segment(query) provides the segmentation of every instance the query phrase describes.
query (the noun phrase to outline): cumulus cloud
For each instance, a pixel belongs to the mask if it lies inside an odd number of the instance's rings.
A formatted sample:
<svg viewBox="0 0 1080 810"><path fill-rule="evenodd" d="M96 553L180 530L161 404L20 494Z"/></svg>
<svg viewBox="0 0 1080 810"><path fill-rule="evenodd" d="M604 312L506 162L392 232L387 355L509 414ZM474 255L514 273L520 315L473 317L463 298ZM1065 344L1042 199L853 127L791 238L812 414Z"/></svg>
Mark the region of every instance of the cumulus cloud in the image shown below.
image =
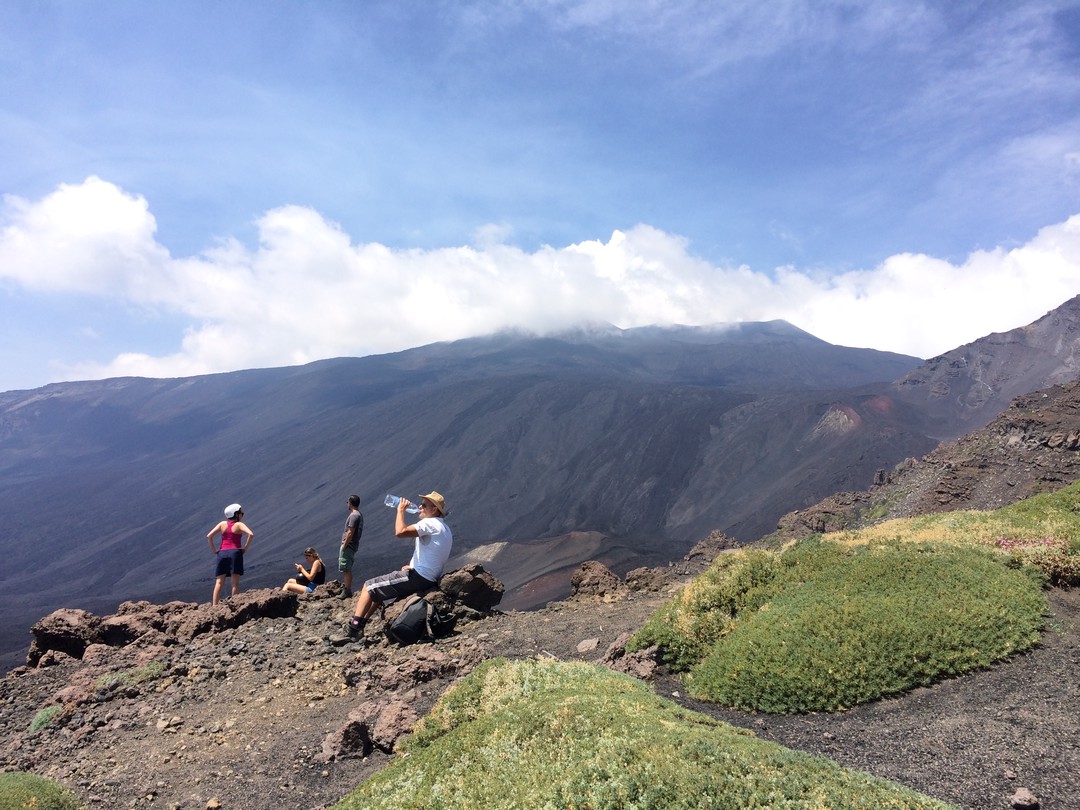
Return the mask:
<svg viewBox="0 0 1080 810"><path fill-rule="evenodd" d="M1080 292L1080 215L1043 229L1025 246L974 252L960 265L927 255L903 254L889 257L876 267L833 274L787 267L764 272L743 266L719 267L696 256L685 238L641 224L596 240L528 251L503 243L501 228L480 229L477 244L429 250L393 249L377 243L355 243L340 227L309 208L286 206L266 212L258 221L258 243L252 247L229 239L193 257L175 258L155 238L156 224L146 201L98 178L63 186L37 202L6 196L0 222L0 280L33 291L86 293L156 309L187 322L186 331L173 337L174 351L158 355L135 346L103 364L76 364L67 378L134 375L168 377L255 367L298 364L321 358L378 353L516 327L543 333L603 320L624 328L652 324L699 324L784 319L830 342L930 357L990 333L1026 324Z"/></svg>
<svg viewBox="0 0 1080 810"><path fill-rule="evenodd" d="M63 185L40 201L33 203L12 195L4 195L0 234L0 277L10 278L31 289L44 290L92 292L105 288L125 296L137 296L148 277L162 272L168 263L168 252L152 240L157 225L144 198L123 193L114 185L92 176L80 185Z"/></svg>

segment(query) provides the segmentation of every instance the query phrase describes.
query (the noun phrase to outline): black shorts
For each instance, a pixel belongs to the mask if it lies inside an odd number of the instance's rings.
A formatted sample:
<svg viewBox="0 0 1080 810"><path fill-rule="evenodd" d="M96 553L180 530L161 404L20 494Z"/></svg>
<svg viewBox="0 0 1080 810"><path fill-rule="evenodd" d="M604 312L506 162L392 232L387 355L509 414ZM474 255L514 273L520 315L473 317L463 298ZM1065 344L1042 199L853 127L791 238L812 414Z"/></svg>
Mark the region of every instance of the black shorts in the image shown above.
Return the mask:
<svg viewBox="0 0 1080 810"><path fill-rule="evenodd" d="M405 568L365 581L364 586L375 602L382 605L391 603L398 599L408 595L433 588L438 584L416 573L412 568Z"/></svg>
<svg viewBox="0 0 1080 810"><path fill-rule="evenodd" d="M236 576L243 575L244 571L244 552L240 549L231 549L223 551L219 551L215 576Z"/></svg>

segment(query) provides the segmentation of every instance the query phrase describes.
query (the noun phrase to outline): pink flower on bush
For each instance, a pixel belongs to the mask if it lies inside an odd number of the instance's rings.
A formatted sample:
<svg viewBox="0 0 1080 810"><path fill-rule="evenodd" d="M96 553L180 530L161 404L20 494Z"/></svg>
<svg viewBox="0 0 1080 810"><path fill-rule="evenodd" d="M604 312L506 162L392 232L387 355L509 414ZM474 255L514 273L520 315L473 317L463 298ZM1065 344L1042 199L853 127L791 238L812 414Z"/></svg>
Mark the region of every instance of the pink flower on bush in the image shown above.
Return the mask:
<svg viewBox="0 0 1080 810"><path fill-rule="evenodd" d="M1032 538L1013 538L1002 536L994 543L997 547L1024 562L1037 566L1045 573L1052 585L1074 585L1080 582L1080 555L1073 554L1072 544L1067 539L1056 537Z"/></svg>

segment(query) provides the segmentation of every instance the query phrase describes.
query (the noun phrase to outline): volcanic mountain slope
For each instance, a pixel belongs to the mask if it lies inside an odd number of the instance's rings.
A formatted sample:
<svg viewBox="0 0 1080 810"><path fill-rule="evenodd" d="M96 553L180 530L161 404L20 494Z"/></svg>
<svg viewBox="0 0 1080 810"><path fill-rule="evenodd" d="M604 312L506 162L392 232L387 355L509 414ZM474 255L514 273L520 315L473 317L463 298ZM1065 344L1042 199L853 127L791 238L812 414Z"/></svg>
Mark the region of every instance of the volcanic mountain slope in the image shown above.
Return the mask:
<svg viewBox="0 0 1080 810"><path fill-rule="evenodd" d="M392 355L174 380L121 379L63 384L0 396L0 546L5 564L0 580L0 608L13 650L23 646L28 624L58 606L77 606L107 613L126 598L207 599L213 566L204 537L228 502L241 501L256 538L244 574L247 588L279 583L307 544L331 554L339 541L348 494L359 493L366 520L361 552L361 575L400 565L403 552L381 500L386 491L409 495L437 488L448 496L457 553L498 541L518 542L585 532L618 538L625 567L675 558L714 527L757 520L770 490L781 498L765 519L768 528L790 507L867 479L874 468L899 457L887 438L869 451L851 438L825 436L803 452L829 474L803 475L804 492L787 481L754 494L754 501L716 488L718 476L701 466L736 463L768 483L767 465L787 461L781 445L799 434L782 402L795 396L807 431L837 397L833 392L895 378L918 364L912 357L832 346L783 322L710 329L593 329L548 339L509 334L426 347ZM761 416L781 415L783 426L753 428L754 403L767 397ZM723 476L735 487L746 486L750 476ZM48 564L43 564L41 538L49 538Z"/></svg>
<svg viewBox="0 0 1080 810"><path fill-rule="evenodd" d="M1033 323L1002 333L995 333L931 359L896 382L892 391L896 398L916 406L927 414L926 433L941 439L951 439L982 426L1007 407L1012 399L1021 394L1080 378L1080 296L1076 296Z"/></svg>
<svg viewBox="0 0 1080 810"><path fill-rule="evenodd" d="M346 756L332 764L319 757L330 738L373 693L374 682L405 672L397 655L383 646L357 653L333 645L332 632L348 613L348 602L324 598L302 601L296 617L257 623L152 653L133 644L115 659L101 649L84 659L8 676L0 687L0 723L5 729L5 764L52 775L95 804L205 806L213 799L236 796L233 807L260 807L266 795L303 807L333 800L387 759L377 751L368 761ZM697 706L772 740L891 778L966 807L1004 807L1019 784L1033 788L1047 809L1073 807L1080 796L1075 741L1080 608L1073 592L1054 590L1050 597L1057 627L1037 649L983 672L837 715L764 718ZM845 526L864 519L999 505L1077 480L1080 466L1080 384L1073 382L1022 396L991 425L884 474L870 493L853 493ZM543 611L509 614L463 627L461 636L436 647L427 680L400 689L401 702L422 714L442 682L473 662L492 655L594 659L618 631L635 629L667 594L639 590L618 599L554 603ZM824 409L807 408L813 430L788 434L802 441L852 435L876 415L892 418L908 406L874 386L833 399L808 391L806 401L824 402ZM27 730L41 708L70 688L83 689L89 702L46 736L32 738ZM781 434L753 426L754 411L793 412L764 397L726 414L727 424L767 443ZM161 681L127 684L120 675L140 671L148 659L166 663ZM657 688L685 703L679 683L661 680ZM789 518L804 529L823 530L804 511ZM93 666L117 675L104 682ZM601 548L589 533L587 547Z"/></svg>
<svg viewBox="0 0 1080 810"><path fill-rule="evenodd" d="M867 491L838 493L807 509L787 514L780 521L778 531L770 540L800 537L811 533L852 528L887 519L966 509L993 509L1044 492L1054 491L1080 479L1080 382L1074 381L1017 397L1008 409L984 428L942 445L920 459L907 459Z"/></svg>
<svg viewBox="0 0 1080 810"><path fill-rule="evenodd" d="M213 564L204 537L227 502L240 501L256 534L244 586L278 585L307 544L331 555L339 541L347 494L360 494L367 521L360 556L361 576L401 564L403 551L391 531L391 514L379 505L386 491L409 495L436 488L448 495L458 554L499 544L556 542L567 565L599 555L622 571L679 557L695 540L715 529L749 542L775 529L778 518L837 492L864 488L878 471L932 450L943 425L966 423L983 413L968 409L958 418L956 397L922 395L937 384L897 384L919 364L915 358L830 345L782 321L711 328L592 328L545 339L513 333L431 346L391 355L174 380L120 379L55 385L32 391L0 394L0 630L0 649L16 654L33 619L63 605L108 612L125 599L208 599ZM1056 378L1073 368L1080 297L1005 342L994 336L964 349L992 369L995 397L1010 398L1034 388L1035 369ZM493 574L528 587L534 572L518 570L518 555L503 552L491 561ZM975 382L970 367L950 369L950 392ZM577 561L567 548L567 538L588 538ZM528 558L543 560L545 553L534 545ZM1010 363L996 363L996 352L1006 352ZM606 551L593 553L597 536Z"/></svg>

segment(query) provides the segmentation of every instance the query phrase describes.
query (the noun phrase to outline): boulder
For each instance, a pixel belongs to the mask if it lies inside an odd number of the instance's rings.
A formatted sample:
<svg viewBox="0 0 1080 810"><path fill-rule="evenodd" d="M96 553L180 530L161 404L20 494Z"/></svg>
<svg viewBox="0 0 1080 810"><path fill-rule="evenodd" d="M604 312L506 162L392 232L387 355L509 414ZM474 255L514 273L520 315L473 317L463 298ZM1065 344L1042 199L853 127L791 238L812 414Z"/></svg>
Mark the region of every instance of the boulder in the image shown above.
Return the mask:
<svg viewBox="0 0 1080 810"><path fill-rule="evenodd" d="M81 659L86 667L104 668L110 666L116 659L117 649L103 643L89 645L84 652Z"/></svg>
<svg viewBox="0 0 1080 810"><path fill-rule="evenodd" d="M324 740L318 760L324 762L350 757L365 757L375 748L388 753L392 752L398 740L410 731L419 718L417 712L402 700L392 699L385 705L371 699L350 712L346 721L342 726L328 734Z"/></svg>
<svg viewBox="0 0 1080 810"><path fill-rule="evenodd" d="M31 629L34 636L27 657L27 666L36 667L55 664L63 660L59 655L80 659L91 645L107 645L114 648L136 645L158 653L167 646L189 642L198 636L228 630L260 618L283 618L297 615L296 596L276 589L255 589L230 598L216 606L175 601L160 606L143 601L122 603L115 614L102 619L84 610L72 609L58 610L38 621Z"/></svg>
<svg viewBox="0 0 1080 810"><path fill-rule="evenodd" d="M37 658L34 665L39 668L45 668L78 661L79 659L75 658L60 650L47 650ZM31 647L31 655L28 655L28 662L33 652L33 644Z"/></svg>
<svg viewBox="0 0 1080 810"><path fill-rule="evenodd" d="M456 677L466 674L484 658L476 642L468 639L460 639L454 649L445 649L440 645L422 644L414 645L404 648L381 648L368 651L349 664L344 666L342 672L346 684L350 686L360 686L364 689L375 688L382 692L400 694L421 684L445 677Z"/></svg>
<svg viewBox="0 0 1080 810"><path fill-rule="evenodd" d="M410 733L419 719L419 714L409 705L400 699L393 699L380 711L370 731L370 737L373 744L378 748L389 753L393 750L398 740L403 736Z"/></svg>
<svg viewBox="0 0 1080 810"><path fill-rule="evenodd" d="M231 613L227 621L228 626L236 627L258 618L285 618L295 616L297 611L296 595L284 592L278 589L258 589L243 592L226 600L224 604Z"/></svg>
<svg viewBox="0 0 1080 810"><path fill-rule="evenodd" d="M706 570L719 555L741 548L743 544L719 531L714 531L704 539L700 541L678 562L670 565L671 573L681 576L695 576Z"/></svg>
<svg viewBox="0 0 1080 810"><path fill-rule="evenodd" d="M365 757L373 750L374 745L371 739L370 729L378 715L379 704L375 701L367 701L351 711L343 725L332 731L325 737L317 761L328 762L349 757Z"/></svg>
<svg viewBox="0 0 1080 810"><path fill-rule="evenodd" d="M430 601L441 613L454 615L459 625L490 615L492 610L501 600L505 590L502 582L488 572L477 562L444 574L440 579L437 587L419 594ZM403 608L404 599L385 606L381 612L382 619L387 624L393 621Z"/></svg>
<svg viewBox="0 0 1080 810"><path fill-rule="evenodd" d="M34 637L26 661L27 665L38 666L43 656L49 652L57 652L80 660L89 645L104 643L101 626L101 619L92 613L79 609L62 608L38 620L30 629Z"/></svg>
<svg viewBox="0 0 1080 810"><path fill-rule="evenodd" d="M1040 803L1037 797L1028 788L1020 787L1010 798L1010 806L1016 810L1038 810Z"/></svg>
<svg viewBox="0 0 1080 810"><path fill-rule="evenodd" d="M625 579L625 586L631 590L642 592L658 592L663 590L671 584L671 579L666 570L646 567L640 567L627 572Z"/></svg>
<svg viewBox="0 0 1080 810"><path fill-rule="evenodd" d="M439 591L447 595L452 602L482 613L488 612L501 602L505 589L503 583L484 569L482 565L473 563L443 575L439 582Z"/></svg>
<svg viewBox="0 0 1080 810"><path fill-rule="evenodd" d="M104 642L110 646L121 647L133 642L142 636L154 631L160 632L164 627L160 615L150 611L146 611L137 613L117 614L103 618L101 630Z"/></svg>
<svg viewBox="0 0 1080 810"><path fill-rule="evenodd" d="M193 605L185 603L171 603L165 607L170 609L165 618L168 633L184 643L203 634L219 632L238 627L258 618L282 618L295 616L297 611L297 599L295 594L287 593L275 588L264 588L244 592L226 599L215 606L207 604Z"/></svg>
<svg viewBox="0 0 1080 810"><path fill-rule="evenodd" d="M622 583L618 576L603 564L593 559L582 563L571 577L571 597L597 597L610 599L619 595L623 589Z"/></svg>
<svg viewBox="0 0 1080 810"><path fill-rule="evenodd" d="M642 680L652 680L660 663L661 655L659 646L655 645L630 653L626 652L626 646L631 637L631 633L623 633L610 645L605 653L596 663L618 672L623 673Z"/></svg>
<svg viewBox="0 0 1080 810"><path fill-rule="evenodd" d="M175 611L166 617L166 634L177 639L182 644L190 641L198 636L227 629L228 625L226 621L229 610L223 605L213 606L209 604L201 604L189 609Z"/></svg>

